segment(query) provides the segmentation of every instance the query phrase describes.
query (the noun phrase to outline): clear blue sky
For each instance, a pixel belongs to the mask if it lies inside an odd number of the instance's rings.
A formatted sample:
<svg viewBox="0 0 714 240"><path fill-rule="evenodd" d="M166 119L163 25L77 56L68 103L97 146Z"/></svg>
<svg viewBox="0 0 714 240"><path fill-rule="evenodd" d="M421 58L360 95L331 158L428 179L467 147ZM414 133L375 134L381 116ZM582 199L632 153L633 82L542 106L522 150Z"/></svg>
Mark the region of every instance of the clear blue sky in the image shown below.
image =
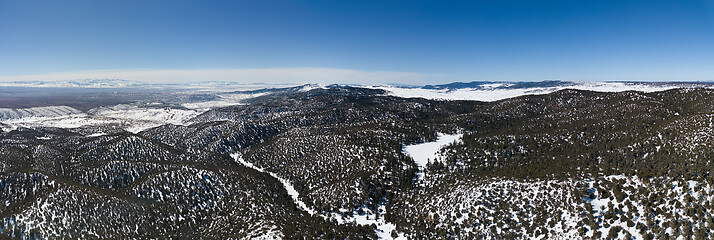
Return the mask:
<svg viewBox="0 0 714 240"><path fill-rule="evenodd" d="M557 1L540 0L516 1L501 0L481 1L345 1L337 0L315 1L286 1L258 0L254 1L106 0L68 1L0 0L0 76L12 76L108 69L162 69L166 70L298 68L343 69L377 74L381 72L405 72L424 76L419 81L438 82L485 80L506 80L527 81L551 79L577 80L714 80L714 0L672 1L579 0Z"/></svg>

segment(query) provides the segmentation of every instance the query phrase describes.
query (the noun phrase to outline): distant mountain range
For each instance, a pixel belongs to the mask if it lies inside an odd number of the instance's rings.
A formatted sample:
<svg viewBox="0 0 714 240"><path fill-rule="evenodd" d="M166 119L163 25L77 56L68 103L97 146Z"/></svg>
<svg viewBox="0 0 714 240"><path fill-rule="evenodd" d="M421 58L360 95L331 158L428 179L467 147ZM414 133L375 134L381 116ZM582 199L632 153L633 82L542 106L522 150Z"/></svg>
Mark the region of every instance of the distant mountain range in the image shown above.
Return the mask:
<svg viewBox="0 0 714 240"><path fill-rule="evenodd" d="M600 84L614 84L648 86L665 86L690 88L695 87L710 87L714 86L714 81L680 82L653 82L631 81L612 81L590 82L550 80L544 81L533 81L529 82L513 81L486 81L456 82L444 84L417 86L402 86L387 84L384 86L412 89L445 90L455 90L460 89L483 90L523 89L534 88L559 88L576 87L585 85ZM291 86L298 86L301 84L278 84L256 83L245 83L229 81L201 81L186 83L150 83L130 80L118 79L80 79L76 80L61 80L27 81L0 82L0 86L13 87L47 87L70 88L130 88L153 87L214 87L237 86L252 86L257 89ZM363 85L353 84L349 86L361 86ZM319 84L309 84L316 87Z"/></svg>
<svg viewBox="0 0 714 240"><path fill-rule="evenodd" d="M485 90L506 89L544 88L552 88L573 87L595 83L610 84L642 85L651 86L662 86L693 87L707 87L714 86L714 82L709 81L703 82L652 82L630 81L617 81L595 82L583 82L569 81L549 80L551 81L531 82L485 81L462 82L458 82L436 85L427 85L420 88L425 89L432 89L441 90L446 89L450 90L470 88L471 89Z"/></svg>
<svg viewBox="0 0 714 240"><path fill-rule="evenodd" d="M70 87L93 88L115 88L138 87L143 87L151 84L141 82L128 80L118 79L81 79L79 80L58 80L36 81L24 81L4 82L0 82L0 86L29 87Z"/></svg>
<svg viewBox="0 0 714 240"><path fill-rule="evenodd" d="M259 86L263 87L268 86L299 85L297 84L276 84L254 83L244 83L228 81L201 81L186 83L150 83L131 80L119 79L79 79L75 80L53 80L31 81L22 81L0 82L0 86L9 87L42 87L65 88L135 88L158 87L185 87L189 88L202 87L214 87L237 86L244 87L255 86Z"/></svg>

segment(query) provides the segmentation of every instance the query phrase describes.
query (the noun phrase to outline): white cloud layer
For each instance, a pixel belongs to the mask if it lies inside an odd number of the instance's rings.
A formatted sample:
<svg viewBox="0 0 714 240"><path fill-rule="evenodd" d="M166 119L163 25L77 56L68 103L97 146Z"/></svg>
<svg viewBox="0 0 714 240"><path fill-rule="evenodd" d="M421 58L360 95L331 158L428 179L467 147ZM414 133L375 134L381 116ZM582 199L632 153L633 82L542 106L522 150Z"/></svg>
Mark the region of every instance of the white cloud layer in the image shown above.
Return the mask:
<svg viewBox="0 0 714 240"><path fill-rule="evenodd" d="M203 81L228 81L244 83L288 83L365 84L397 83L404 84L421 84L426 82L428 75L419 73L409 72L374 71L364 71L347 69L325 68L256 68L252 69L207 69L185 70L150 69L106 70L98 70L54 73L14 76L0 76L0 82L26 81L64 80L87 79L121 79L153 83L185 83Z"/></svg>

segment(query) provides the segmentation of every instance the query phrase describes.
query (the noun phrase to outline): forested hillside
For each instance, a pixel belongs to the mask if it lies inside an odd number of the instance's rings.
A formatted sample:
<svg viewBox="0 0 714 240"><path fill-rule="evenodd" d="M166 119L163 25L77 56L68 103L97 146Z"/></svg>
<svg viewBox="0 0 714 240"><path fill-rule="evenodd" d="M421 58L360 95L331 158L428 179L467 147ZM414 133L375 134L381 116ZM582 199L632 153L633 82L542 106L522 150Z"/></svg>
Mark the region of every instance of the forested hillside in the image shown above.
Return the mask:
<svg viewBox="0 0 714 240"><path fill-rule="evenodd" d="M164 125L133 133L109 125L72 128L22 128L0 133L0 235L13 239L77 239L178 238L201 239L364 239L385 238L433 239L543 239L617 238L660 239L682 236L708 240L714 234L712 162L714 155L714 91L707 89L677 89L648 93L630 91L610 93L576 90L563 90L544 95L528 95L492 102L434 100L388 96L384 90L341 86L312 89L286 88L243 100L241 105L214 108L192 118L189 125ZM403 150L405 146L434 141L439 134L464 134L461 139L444 147L422 168Z"/></svg>

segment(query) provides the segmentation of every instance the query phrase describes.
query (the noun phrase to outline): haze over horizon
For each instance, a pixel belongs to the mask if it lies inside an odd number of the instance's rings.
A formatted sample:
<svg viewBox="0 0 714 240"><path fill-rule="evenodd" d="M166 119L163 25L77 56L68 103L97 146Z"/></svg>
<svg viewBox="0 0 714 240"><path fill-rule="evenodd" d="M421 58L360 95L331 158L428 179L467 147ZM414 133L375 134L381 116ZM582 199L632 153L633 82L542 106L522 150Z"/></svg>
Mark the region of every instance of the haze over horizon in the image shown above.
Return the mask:
<svg viewBox="0 0 714 240"><path fill-rule="evenodd" d="M158 83L204 81L220 81L282 83L307 82L373 84L377 83L424 84L477 81L541 81L545 80L594 81L628 80L637 81L705 81L714 79L714 26L714 1L483 1L471 2L449 1L174 1L57 1L39 0L23 1L1 0L0 8L0 81L53 80L95 78L115 78Z"/></svg>

